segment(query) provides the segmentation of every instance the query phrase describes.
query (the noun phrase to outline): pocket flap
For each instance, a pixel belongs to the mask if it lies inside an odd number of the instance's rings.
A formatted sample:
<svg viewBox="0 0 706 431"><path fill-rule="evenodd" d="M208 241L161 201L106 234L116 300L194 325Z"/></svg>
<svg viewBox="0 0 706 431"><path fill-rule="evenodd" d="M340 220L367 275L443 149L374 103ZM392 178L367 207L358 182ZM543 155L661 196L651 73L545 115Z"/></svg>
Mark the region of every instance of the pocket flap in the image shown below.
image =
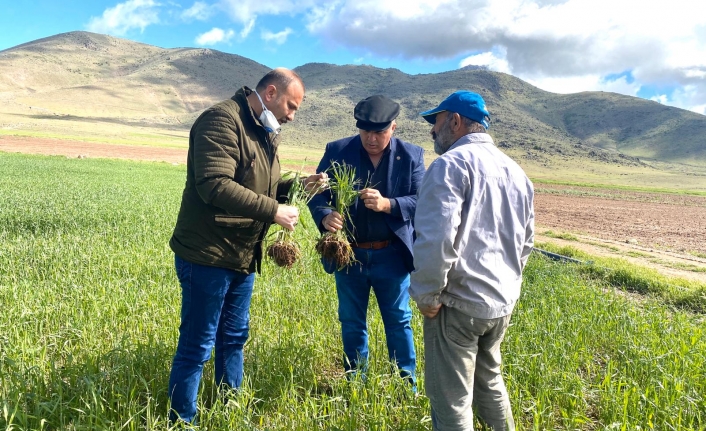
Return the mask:
<svg viewBox="0 0 706 431"><path fill-rule="evenodd" d="M250 228L257 222L253 219L240 216L224 215L214 215L215 225L223 227L244 228Z"/></svg>

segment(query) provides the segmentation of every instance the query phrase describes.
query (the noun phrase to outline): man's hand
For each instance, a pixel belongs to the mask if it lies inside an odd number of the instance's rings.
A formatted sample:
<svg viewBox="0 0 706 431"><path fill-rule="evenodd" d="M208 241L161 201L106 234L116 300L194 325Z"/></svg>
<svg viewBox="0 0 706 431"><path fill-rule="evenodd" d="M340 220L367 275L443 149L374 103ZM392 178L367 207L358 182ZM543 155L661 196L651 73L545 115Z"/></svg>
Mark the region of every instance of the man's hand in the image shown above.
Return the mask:
<svg viewBox="0 0 706 431"><path fill-rule="evenodd" d="M428 318L435 318L442 306L442 304L439 304L435 306L425 306L418 304L417 305L417 306L422 315L423 315Z"/></svg>
<svg viewBox="0 0 706 431"><path fill-rule="evenodd" d="M274 222L286 229L293 231L295 227L298 222L299 214L299 210L297 207L286 205L279 205L274 220Z"/></svg>
<svg viewBox="0 0 706 431"><path fill-rule="evenodd" d="M339 212L333 211L323 218L322 222L322 226L327 230L331 232L335 232L343 228L343 224L344 222L343 218Z"/></svg>
<svg viewBox="0 0 706 431"><path fill-rule="evenodd" d="M360 199L362 199L364 203L366 208L370 209L376 212L383 212L389 214L391 210L390 200L382 196L378 190L371 188L367 188L360 191Z"/></svg>
<svg viewBox="0 0 706 431"><path fill-rule="evenodd" d="M314 174L309 176L303 180L304 187L306 192L310 194L316 194L320 193L328 188L328 176L326 172L320 172L322 173Z"/></svg>

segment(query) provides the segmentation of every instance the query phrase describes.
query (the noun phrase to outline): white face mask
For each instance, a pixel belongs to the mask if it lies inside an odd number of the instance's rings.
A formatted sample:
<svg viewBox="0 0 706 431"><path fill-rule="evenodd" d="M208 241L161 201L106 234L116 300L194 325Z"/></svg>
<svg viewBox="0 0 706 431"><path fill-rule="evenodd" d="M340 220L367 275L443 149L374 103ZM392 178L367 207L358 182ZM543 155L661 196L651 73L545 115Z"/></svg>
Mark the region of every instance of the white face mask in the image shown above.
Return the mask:
<svg viewBox="0 0 706 431"><path fill-rule="evenodd" d="M255 93L262 105L263 110L259 118L267 132L277 134L281 131L281 127L278 121L272 112L267 109L262 100L259 94L256 90Z"/></svg>

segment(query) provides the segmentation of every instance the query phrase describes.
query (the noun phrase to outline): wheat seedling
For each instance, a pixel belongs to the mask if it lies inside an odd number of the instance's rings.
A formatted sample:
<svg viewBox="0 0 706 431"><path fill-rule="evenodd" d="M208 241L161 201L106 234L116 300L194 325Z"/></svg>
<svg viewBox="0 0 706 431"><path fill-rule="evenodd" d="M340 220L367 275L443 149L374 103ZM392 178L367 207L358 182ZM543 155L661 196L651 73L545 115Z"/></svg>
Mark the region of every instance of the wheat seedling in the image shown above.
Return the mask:
<svg viewBox="0 0 706 431"><path fill-rule="evenodd" d="M278 226L278 228L273 235L274 237L272 242L268 247L266 253L280 267L290 268L298 261L301 256L301 250L294 237L294 232ZM307 191L300 172L295 173L293 183L288 194L288 201L289 205L295 206L302 210L308 202L319 190ZM292 175L290 171L284 177ZM303 218L298 219L304 224Z"/></svg>
<svg viewBox="0 0 706 431"><path fill-rule="evenodd" d="M334 201L332 209L338 212L344 218L344 227L334 233L330 232L324 233L317 242L316 249L319 254L326 260L335 264L337 269L341 270L355 261L354 253L348 238L351 233L346 222L351 221L350 208L353 205L358 194L356 187L360 181L355 179L355 168L349 165L340 163L333 161L330 170L333 180L329 185Z"/></svg>

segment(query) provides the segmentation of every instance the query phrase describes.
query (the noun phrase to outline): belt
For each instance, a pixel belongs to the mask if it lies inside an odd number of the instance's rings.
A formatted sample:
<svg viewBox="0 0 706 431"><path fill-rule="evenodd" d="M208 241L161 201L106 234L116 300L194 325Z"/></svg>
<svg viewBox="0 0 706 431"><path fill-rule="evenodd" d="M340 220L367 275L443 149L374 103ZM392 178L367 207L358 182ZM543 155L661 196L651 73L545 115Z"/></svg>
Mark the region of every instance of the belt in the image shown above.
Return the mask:
<svg viewBox="0 0 706 431"><path fill-rule="evenodd" d="M355 248L368 249L378 250L387 247L392 243L389 239L384 241L376 241L356 243L356 241L350 245Z"/></svg>

